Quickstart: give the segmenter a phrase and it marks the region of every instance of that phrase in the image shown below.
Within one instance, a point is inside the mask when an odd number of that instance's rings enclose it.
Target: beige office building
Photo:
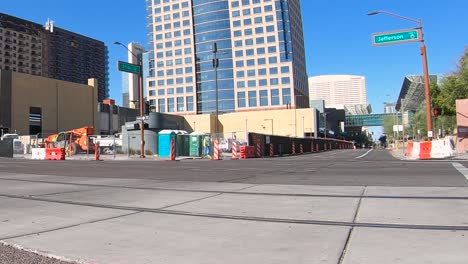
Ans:
[[[264,110],[284,109],[289,106],[308,107],[308,90],[302,24],[299,0],[276,1],[266,0],[225,0],[193,1],[185,0],[177,1],[156,0],[147,2],[148,24],[150,42],[149,75],[146,96],[159,112],[184,115],[193,114],[225,113]]]

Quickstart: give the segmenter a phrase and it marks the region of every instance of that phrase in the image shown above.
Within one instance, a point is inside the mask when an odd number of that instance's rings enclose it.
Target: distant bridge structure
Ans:
[[[358,127],[365,126],[369,127],[374,126],[383,126],[383,121],[385,117],[390,117],[394,118],[394,119],[398,117],[398,124],[401,124],[402,120],[402,114],[400,113],[388,113],[384,114],[376,114],[354,115],[346,115],[345,123],[345,127]]]

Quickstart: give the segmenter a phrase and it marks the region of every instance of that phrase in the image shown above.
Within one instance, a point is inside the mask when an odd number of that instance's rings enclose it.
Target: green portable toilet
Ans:
[[[190,156],[198,157],[202,156],[202,139],[205,134],[196,132],[194,132],[190,134],[190,140],[189,144]]]
[[[172,130],[161,130],[158,134],[158,156],[161,157],[165,158],[170,157],[171,141],[173,138],[177,146],[177,135],[176,131]]]
[[[190,135],[188,134],[184,131],[186,133],[178,134],[177,137],[177,147],[176,145],[177,151],[177,156],[189,156],[189,150],[190,144],[189,146],[190,139]]]

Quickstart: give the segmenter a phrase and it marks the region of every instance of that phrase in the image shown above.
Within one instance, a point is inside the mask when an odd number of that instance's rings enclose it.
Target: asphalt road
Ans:
[[[464,213],[468,208],[468,161],[458,160],[409,161],[397,159],[385,150],[337,150],[328,152],[277,158],[214,161],[208,160],[167,161],[155,158],[123,160],[87,161],[83,160],[41,161],[22,159],[0,159],[0,263],[17,264],[40,263],[46,264],[79,263],[208,263],[257,263],[385,264],[402,263],[466,263],[468,242],[468,216]]]
[[[232,160],[228,159],[219,161],[201,160],[166,161],[151,158],[145,159],[93,161],[81,160],[51,161],[43,161],[19,159],[0,159],[0,172],[68,176],[125,178],[182,181],[223,182],[261,184],[327,185],[340,186],[434,186],[445,187],[468,186],[468,181],[460,172],[455,169],[453,163],[456,162],[468,167],[468,161],[452,161],[448,160],[424,161],[412,161],[400,160],[391,155],[388,150],[373,150],[362,149],[358,150],[339,150],[327,152],[285,157],[238,160]]]

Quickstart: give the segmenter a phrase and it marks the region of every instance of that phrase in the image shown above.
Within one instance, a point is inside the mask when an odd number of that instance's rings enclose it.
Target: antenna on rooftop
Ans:
[[[55,22],[51,20],[49,19],[51,18],[48,18],[45,25],[45,29],[50,32],[53,33],[54,28],[54,24]]]

